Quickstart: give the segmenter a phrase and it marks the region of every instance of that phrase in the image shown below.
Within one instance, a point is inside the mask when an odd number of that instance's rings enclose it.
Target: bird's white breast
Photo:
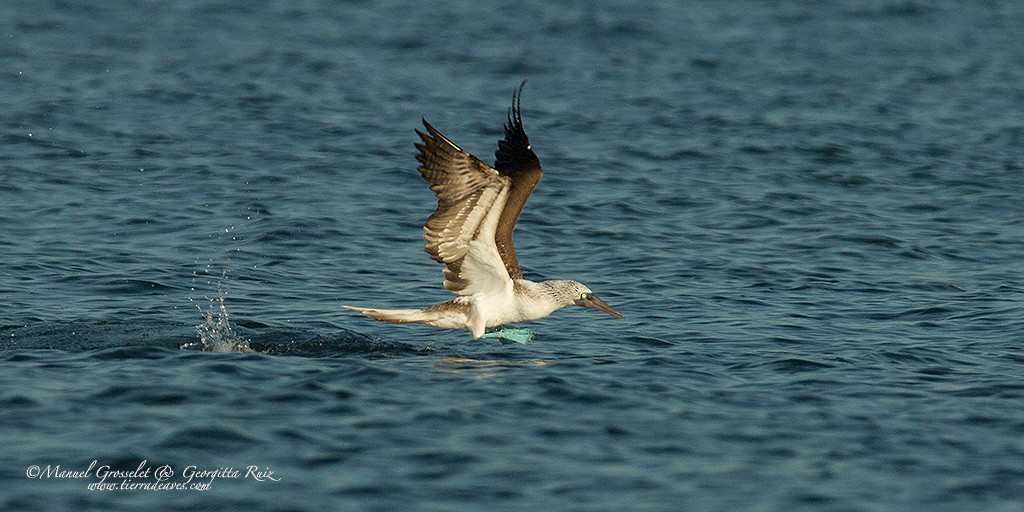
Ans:
[[[540,291],[537,283],[521,279],[501,293],[484,295],[480,294],[474,301],[477,312],[485,318],[486,326],[491,327],[512,323],[534,320],[546,317],[559,308],[558,304],[547,294]]]

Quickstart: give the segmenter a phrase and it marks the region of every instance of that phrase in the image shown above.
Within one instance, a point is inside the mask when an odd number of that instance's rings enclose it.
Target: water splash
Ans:
[[[199,340],[186,343],[181,346],[182,349],[195,349],[214,352],[239,352],[250,353],[255,351],[250,347],[249,340],[235,333],[229,321],[229,314],[226,307],[226,294],[218,283],[217,298],[207,297],[209,303],[205,312],[200,305],[196,304],[204,316],[205,322],[196,326]],[[226,279],[226,270],[221,279]]]
[[[249,340],[236,334],[230,325],[228,313],[225,302],[226,297],[223,292],[219,292],[218,297],[210,300],[208,310],[204,312],[205,322],[196,326],[197,331],[200,337],[198,348],[205,351],[220,352],[254,352],[249,344]]]

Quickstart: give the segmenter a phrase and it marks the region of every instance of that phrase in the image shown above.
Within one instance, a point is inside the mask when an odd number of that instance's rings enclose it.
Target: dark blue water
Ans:
[[[1024,186],[1024,7],[1015,2],[900,1],[782,2],[588,2],[582,5],[400,2],[172,2],[78,0],[0,3],[0,507],[6,510],[825,510],[846,511],[1019,510],[1024,497]],[[342,309],[341,304],[415,307],[447,300],[439,267],[422,252],[421,227],[435,200],[415,170],[413,130],[423,116],[463,147],[490,162],[513,89],[524,78],[523,120],[547,172],[521,219],[516,242],[528,278],[578,278],[627,315],[625,321],[576,307],[530,325],[537,339],[527,346],[470,340],[468,333],[381,324]],[[100,467],[129,472],[141,468],[143,475],[109,477],[106,483],[187,485],[189,472],[225,470],[223,476],[192,478],[209,489],[94,489]],[[56,466],[88,475],[29,476]],[[245,475],[250,465],[274,475],[262,482]]]

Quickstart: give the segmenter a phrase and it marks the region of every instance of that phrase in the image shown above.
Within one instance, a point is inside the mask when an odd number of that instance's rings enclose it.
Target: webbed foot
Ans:
[[[485,333],[481,338],[496,338],[503,341],[509,341],[522,344],[528,344],[534,337],[533,333],[528,329],[524,328],[496,328]]]

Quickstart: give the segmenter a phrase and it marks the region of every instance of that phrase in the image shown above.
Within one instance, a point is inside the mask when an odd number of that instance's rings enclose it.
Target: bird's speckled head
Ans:
[[[576,281],[568,280],[548,280],[541,283],[556,300],[562,306],[577,305],[577,306],[593,308],[619,318],[624,318],[624,316],[595,295],[588,287]]]

